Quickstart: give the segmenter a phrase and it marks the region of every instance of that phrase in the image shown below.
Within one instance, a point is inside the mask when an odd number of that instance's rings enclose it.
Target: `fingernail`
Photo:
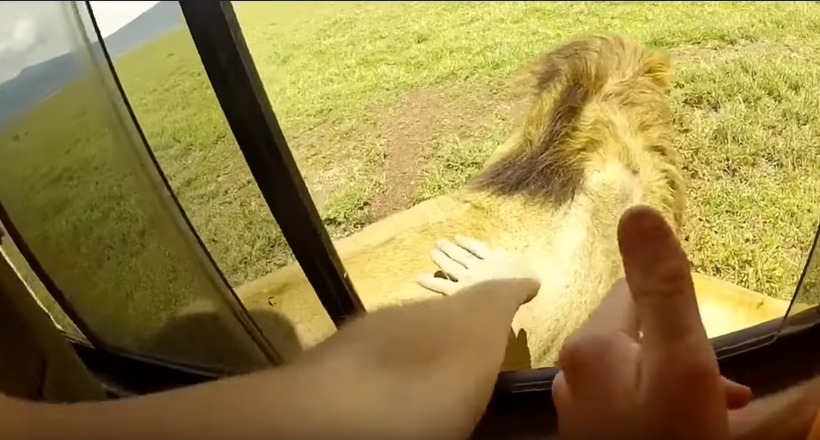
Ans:
[[[667,249],[676,239],[670,227],[659,213],[651,208],[643,206],[639,206],[626,211],[619,222],[618,237],[621,252],[642,260],[655,258],[659,249]]]

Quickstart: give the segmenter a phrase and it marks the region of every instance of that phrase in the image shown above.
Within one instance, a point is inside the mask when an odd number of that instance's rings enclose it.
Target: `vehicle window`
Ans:
[[[78,340],[85,340],[86,338],[79,329],[56,302],[33,271],[15,243],[6,232],[1,222],[0,225],[0,252],[5,259],[10,263],[12,267],[41,307],[49,314],[54,324],[62,331],[69,336]]]
[[[270,359],[260,342],[252,340],[241,308],[226,285],[222,284],[173,202],[127,114],[93,33],[89,32],[90,21],[84,5],[71,2],[8,2],[1,4],[2,30],[14,43],[4,46],[0,92],[0,203],[34,257],[58,291],[50,292],[64,296],[81,320],[76,323],[93,344],[105,348],[171,362],[229,372],[246,371],[269,365]],[[130,39],[121,48],[136,43]]]
[[[334,332],[335,327],[303,273],[259,189],[228,125],[210,83],[177,2],[159,2],[107,38],[106,42],[122,44],[126,36],[134,40],[123,53],[117,53],[117,46],[107,45],[116,57],[114,65],[130,103],[161,169],[193,226],[221,271],[256,322],[285,361],[290,360],[305,347],[312,346]]]
[[[806,264],[799,283],[795,291],[784,327],[784,331],[789,332],[799,330],[804,328],[808,325],[814,324],[818,317],[818,308],[816,307],[820,302],[820,256],[817,254],[820,253],[817,242],[820,235],[816,235],[811,253]]]
[[[817,104],[820,71],[808,25],[820,21],[819,5],[800,3],[704,3],[693,9],[680,4],[608,3],[488,3],[249,2],[234,4],[246,41],[301,171],[354,285],[369,311],[390,304],[436,297],[415,284],[416,274],[437,270],[429,256],[437,241],[463,233],[533,259],[543,278],[540,296],[518,313],[515,342],[522,359],[505,363],[507,369],[552,366],[561,340],[582,322],[617,274],[611,263],[618,258],[614,235],[619,212],[636,201],[665,207],[691,260],[703,318],[710,336],[723,335],[784,316],[806,258],[818,220],[817,147],[819,124]],[[668,138],[652,140],[649,131],[599,135],[596,151],[610,159],[621,154],[606,145],[626,146],[638,162],[607,169],[591,155],[582,165],[581,173],[601,172],[604,180],[559,180],[564,169],[536,160],[516,171],[515,151],[538,146],[513,137],[540,109],[533,102],[527,67],[551,50],[575,40],[598,33],[622,35],[647,49],[668,54],[673,65],[666,95],[669,111]],[[275,252],[263,257],[271,274],[258,274],[252,288],[264,289],[264,280],[281,279]],[[603,185],[598,198],[569,197],[594,184]],[[607,113],[613,125],[631,117]],[[673,171],[663,166],[677,156]],[[616,69],[614,57],[604,67]]]
[[[809,29],[820,22],[820,5],[801,3],[704,3],[695,8],[673,3],[234,2],[234,10],[273,109],[328,234],[367,311],[442,296],[417,284],[416,275],[439,270],[429,255],[438,241],[464,234],[528,259],[542,279],[542,291],[516,317],[504,370],[552,367],[561,343],[585,318],[620,273],[615,233],[620,212],[636,203],[651,204],[668,215],[690,259],[702,318],[711,338],[784,317],[816,305],[810,269],[793,299],[818,223],[818,152],[820,68]],[[130,10],[92,1],[120,82],[153,155],[174,194],[166,193],[143,167],[133,132],[111,115],[111,87],[92,81],[94,52],[81,57],[75,30],[50,27],[45,35],[73,43],[71,82],[63,78],[17,104],[7,87],[61,57],[28,50],[0,84],[0,101],[12,99],[14,112],[0,115],[0,201],[41,264],[93,330],[115,347],[193,365],[264,365],[266,349],[285,362],[336,330],[273,217],[229,128],[176,2],[145,3]],[[612,79],[580,104],[578,118],[596,118],[592,124],[571,125],[575,137],[551,139],[545,131],[556,122],[550,110],[569,106],[554,89],[573,81],[538,83],[532,75],[573,70],[549,52],[579,40],[584,54]],[[33,5],[2,16],[21,16],[15,35],[23,35],[46,15]],[[203,309],[207,317],[180,331],[170,325]],[[595,34],[620,35],[629,41],[587,38]],[[625,50],[642,50],[647,57],[617,56]],[[245,323],[241,302],[257,327]],[[652,113],[650,126],[633,122]],[[642,100],[638,96],[663,96],[662,101]],[[644,60],[641,66],[624,64],[623,60]],[[168,346],[153,347],[158,334]],[[267,341],[254,340],[258,327]]]

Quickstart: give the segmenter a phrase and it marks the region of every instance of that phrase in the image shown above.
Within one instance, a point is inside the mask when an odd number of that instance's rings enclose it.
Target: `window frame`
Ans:
[[[227,310],[242,328],[254,347],[259,350],[268,366],[278,365],[284,362],[269,339],[264,335],[241,302],[198,235],[161,169],[152,151],[120,81],[89,1],[69,3],[67,19],[73,20],[83,45],[83,55],[94,58],[89,70],[96,70],[114,96],[112,100],[114,115],[134,142],[133,157],[144,168],[151,185],[162,192],[162,202],[169,208],[171,219],[178,232],[183,235],[189,250],[215,282],[219,284],[220,297]],[[205,380],[236,373],[211,367],[167,361],[147,354],[133,352],[113,346],[91,329],[68,297],[48,273],[38,259],[0,201],[0,220],[10,238],[32,271],[65,314],[82,333],[82,337],[61,331],[68,342],[80,352],[91,350],[113,357],[142,365],[176,372]]]
[[[179,1],[180,7],[201,60],[223,112],[254,179],[301,268],[334,324],[338,327],[349,319],[365,313],[365,309],[350,280],[325,228],[296,163],[273,110],[243,35],[240,25],[230,2]]]
[[[245,41],[240,25],[230,1],[206,2],[185,0],[178,2],[186,24],[228,124],[274,219],[279,225],[299,264],[334,324],[338,327],[353,317],[366,313],[313,202],[276,117]],[[87,337],[92,346],[76,340],[71,341],[89,367],[96,371],[125,371],[113,377],[157,370],[157,380],[142,380],[135,390],[156,390],[206,381],[219,377],[218,373],[141,358],[107,346],[87,328],[70,303],[38,262],[0,203],[0,220],[36,275],[69,317]],[[765,347],[780,346],[779,339],[805,338],[820,331],[820,308],[816,305],[795,315],[790,311],[783,317],[716,338],[712,342],[722,367],[737,368],[742,359],[756,359],[773,350]],[[496,396],[505,396],[548,392],[558,368],[548,367],[538,369],[501,372],[497,378]],[[107,64],[128,111],[128,116],[136,128],[153,165],[159,168],[126,97],[100,34],[89,2],[85,2]],[[791,300],[793,305],[800,296],[802,286],[814,258],[820,259],[820,226],[818,226],[811,249]],[[168,189],[188,228],[224,282],[224,277],[194,230],[161,171],[162,182]],[[249,332],[258,332],[258,328],[251,326]]]
[[[84,42],[92,53],[100,58],[101,64],[93,63],[94,67],[106,71],[100,75],[111,81],[119,101],[117,117],[125,120],[123,125],[132,131],[130,135],[135,136],[138,147],[134,149],[137,157],[143,167],[152,169],[147,174],[152,184],[167,196],[165,201],[169,206],[178,231],[184,235],[190,251],[203,263],[202,265],[213,279],[219,284],[222,302],[244,330],[252,342],[271,365],[278,365],[284,362],[271,341],[264,335],[238,297],[208,250],[186,213],[158,162],[131,105],[105,43],[90,1],[83,1],[85,8],[80,8],[78,4],[72,10],[79,25],[83,26],[85,17],[92,29],[83,29],[87,32],[93,32],[95,41],[93,44],[86,32],[81,33]],[[137,360],[143,359],[148,363],[159,366],[174,365],[184,371],[205,375],[215,374],[224,375],[231,373],[193,365],[178,365],[167,361],[108,347],[109,352]]]
[[[306,275],[332,319],[338,325],[348,316],[365,312],[359,299],[328,236],[291,154],[246,44],[240,25],[230,2],[201,2],[188,0],[179,2],[201,59],[227,119],[260,189]],[[718,359],[726,359],[772,343],[786,326],[798,318],[787,312],[785,316],[712,339]],[[549,390],[558,367],[546,367],[537,369],[500,372],[497,389],[503,393],[512,393]],[[819,226],[801,278],[796,285],[790,309],[799,296],[801,285],[814,253],[820,231]],[[799,313],[803,321],[817,322],[818,306]]]

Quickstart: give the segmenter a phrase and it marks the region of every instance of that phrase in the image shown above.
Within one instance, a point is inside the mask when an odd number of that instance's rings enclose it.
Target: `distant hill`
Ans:
[[[12,118],[24,112],[66,84],[76,79],[84,70],[72,54],[65,54],[34,65],[24,68],[18,76],[0,85],[0,127],[4,126]],[[159,2],[124,26],[104,39],[105,44],[111,56],[115,58],[140,47],[182,26],[185,23],[177,2]]]
[[[15,78],[0,84],[0,129],[4,126],[10,119],[24,112],[64,85],[78,76],[81,71],[79,65],[72,55],[65,54],[35,65],[27,67]]]
[[[110,55],[115,58],[140,47],[182,26],[185,22],[177,2],[161,1],[115,32],[104,39],[105,43]]]

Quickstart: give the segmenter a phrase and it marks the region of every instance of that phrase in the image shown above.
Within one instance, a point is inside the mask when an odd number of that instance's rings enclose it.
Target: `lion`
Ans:
[[[554,366],[562,341],[586,319],[615,281],[623,275],[616,234],[618,220],[627,208],[642,203],[660,211],[675,230],[679,230],[685,210],[685,187],[673,141],[673,132],[666,94],[671,82],[671,59],[664,53],[647,49],[620,36],[593,36],[572,41],[542,56],[531,66],[532,89],[530,107],[517,130],[491,157],[482,171],[458,191],[429,200],[381,220],[334,244],[367,311],[440,297],[416,284],[416,274],[436,271],[429,255],[438,239],[465,234],[526,258],[537,271],[542,284],[536,299],[521,307],[516,317],[504,369]],[[335,330],[298,265],[294,263],[236,289],[247,308],[268,308],[290,318],[303,348],[316,344]],[[712,337],[785,315],[786,303],[696,274],[695,283],[707,330]]]

